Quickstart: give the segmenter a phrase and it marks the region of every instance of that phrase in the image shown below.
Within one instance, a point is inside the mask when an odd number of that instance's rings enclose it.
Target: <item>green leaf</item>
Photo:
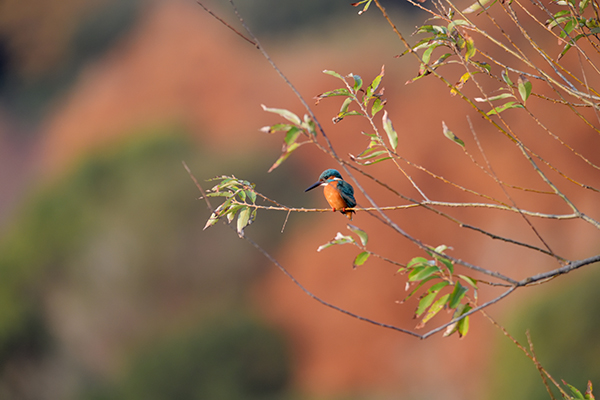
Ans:
[[[377,160],[363,162],[362,165],[371,165],[384,161],[391,159],[393,157],[381,157],[383,158],[375,159]]]
[[[327,97],[342,96],[351,97],[352,95],[348,89],[346,88],[340,88],[322,93],[314,97],[317,99],[317,103],[320,99],[329,98]]]
[[[502,94],[486,98],[483,98],[477,97],[473,99],[477,102],[485,102],[490,101],[490,102],[507,98],[515,98],[514,94],[508,93],[502,93]]]
[[[530,95],[532,90],[532,85],[530,81],[523,75],[520,75],[518,79],[517,84],[518,90],[522,100],[524,104],[525,103]]]
[[[451,284],[447,281],[441,281],[431,286],[428,290],[428,292],[438,292],[442,289]]]
[[[440,271],[439,267],[435,266],[428,266],[421,269],[420,267],[415,268],[409,275],[409,281],[419,281],[425,279],[434,274],[440,272]]]
[[[570,14],[571,10],[562,10],[553,15],[553,18],[548,19],[545,24],[546,24],[546,27],[550,29],[567,20],[572,18]]]
[[[257,202],[256,201],[257,195],[253,190],[246,190],[245,192],[247,196],[251,201],[253,203]]]
[[[451,294],[446,294],[441,297],[436,301],[432,304],[424,318],[419,326],[420,327],[424,326],[427,322],[433,318],[438,312],[442,310],[444,306],[447,302],[450,295]]]
[[[350,112],[340,113],[335,117],[332,120],[334,124],[340,122],[344,117],[348,116],[352,116],[356,115],[358,116],[362,116],[363,114],[358,111],[348,111]]]
[[[469,317],[467,316],[456,322],[448,326],[443,336],[447,337],[451,335],[456,332],[458,332],[460,338],[467,334],[469,327]],[[465,304],[459,304],[456,309],[453,315],[452,319],[455,320],[472,309],[471,305]]]
[[[507,70],[503,70],[501,74],[503,79],[509,86],[513,86],[513,84],[508,75],[508,74]]]
[[[425,279],[419,282],[411,292],[406,298],[401,301],[404,302],[408,300],[410,298],[423,286],[429,281],[435,279],[437,279],[437,277],[432,276],[430,277]],[[397,271],[399,272],[404,272],[404,269],[402,268]]]
[[[385,102],[383,101],[378,97],[376,97],[373,103],[371,110],[371,116],[374,117],[377,113],[383,109]]]
[[[323,70],[323,73],[336,77],[343,81],[345,81],[344,80],[343,76],[336,72],[331,70]]]
[[[341,121],[345,116],[350,115],[356,115],[355,112],[348,112],[348,109],[353,100],[353,98],[351,97],[347,97],[342,104],[342,105],[339,112],[335,118],[333,119],[333,123],[336,123]],[[360,113],[357,114],[361,115]]]
[[[357,157],[354,157],[358,160],[359,160],[363,161],[372,159],[384,154],[387,154],[387,151],[383,150],[372,151],[375,149],[367,149],[369,150],[368,154],[366,150]],[[362,155],[366,153],[366,155]]]
[[[471,60],[471,63],[483,69],[489,74],[491,73],[491,67],[488,63],[484,62],[474,61],[476,60]]]
[[[451,275],[452,273],[453,275],[454,271],[453,263],[449,260],[445,258],[439,257],[437,257],[440,262],[446,266]]]
[[[439,66],[448,58],[453,54],[449,53],[446,53],[441,56],[433,63],[431,65],[432,69],[434,69]]]
[[[265,111],[277,114],[297,125],[300,125],[302,121],[301,120],[298,116],[290,111],[284,109],[270,108],[266,107],[265,105],[261,105],[264,111]]]
[[[589,4],[590,2],[590,0],[581,0],[579,4],[579,10],[580,14],[584,14],[583,13]]]
[[[234,205],[230,207],[227,211],[226,215],[228,220],[228,222],[230,222],[234,219],[237,212],[238,211],[243,207],[246,207],[242,205],[237,204],[239,205]]]
[[[487,113],[488,117],[490,115],[498,114],[508,109],[515,108],[524,108],[522,104],[517,103],[510,101],[512,102],[508,102],[501,106],[496,107]]]
[[[465,60],[468,61],[476,54],[476,47],[475,47],[473,39],[470,37],[466,37],[466,47]]]
[[[433,25],[424,25],[420,27],[419,28],[415,34],[426,33],[432,33],[436,34],[436,35],[441,33],[445,34],[449,31],[446,27]],[[432,38],[427,38],[430,39]]]
[[[470,285],[475,289],[477,289],[477,280],[476,280],[472,278],[464,275],[460,275],[459,273],[458,277],[461,279],[462,279]]]
[[[456,29],[456,26],[473,26],[467,21],[462,19],[458,19],[451,22],[448,26],[448,31],[450,32],[455,29]]]
[[[301,144],[297,143],[293,143],[293,144],[286,148],[284,152],[282,154],[275,162],[270,168],[267,172],[269,173],[282,164],[291,154],[294,150],[298,148]]]
[[[320,246],[317,250],[319,252],[324,249],[330,247],[334,245],[340,245],[344,244],[353,243],[355,242],[353,238],[350,236],[343,235],[341,232],[338,232],[335,238],[329,242],[325,244]]]
[[[432,53],[434,49],[441,46],[441,44],[435,44],[435,43],[431,45],[423,52],[422,58],[422,62],[426,64],[428,64],[431,57]]]
[[[356,93],[362,86],[362,82],[363,83],[362,79],[359,75],[349,74],[349,77],[352,77],[354,81],[353,89]]]
[[[261,128],[260,131],[266,133],[272,134],[276,132],[283,131],[289,131],[294,125],[280,123],[270,126],[266,126]]]
[[[367,89],[365,94],[364,101],[365,106],[366,104],[373,96],[376,93],[382,79],[385,73],[385,67],[383,64],[380,74],[375,77]]]
[[[415,258],[411,259],[407,265],[407,268],[412,268],[419,265],[432,265],[430,260],[427,259],[423,257],[413,257]]]
[[[339,113],[346,113],[348,110],[349,106],[352,102],[352,98],[351,97],[347,97],[342,104]]]
[[[465,337],[469,330],[469,325],[470,317],[468,316],[461,319],[458,323],[458,329],[459,337]],[[466,305],[463,314],[469,311],[472,308],[468,305]]]
[[[244,207],[239,213],[237,223],[237,231],[239,236],[242,237],[243,235],[243,230],[248,224],[250,218],[251,212],[252,211],[250,207]]]
[[[365,4],[362,10],[357,13],[360,15],[367,11],[372,1],[373,0],[363,0],[355,3],[351,3],[351,5],[356,7],[357,6],[361,4]]]
[[[481,11],[486,5],[486,4],[490,2],[492,0],[478,0],[470,6],[464,10],[463,11],[464,15],[465,14]],[[494,0],[490,6],[494,4],[497,0]]]
[[[415,313],[416,316],[419,317],[423,314],[435,299],[438,293],[439,292],[430,292],[421,298],[418,305],[417,309]]]
[[[366,251],[363,251],[357,255],[353,263],[353,267],[356,267],[361,265],[364,264],[369,257],[370,255],[370,253]]]
[[[219,216],[215,213],[213,212],[205,225],[203,229],[204,230],[213,225],[219,220]]]
[[[364,231],[354,225],[348,224],[348,229],[358,235],[360,239],[363,246],[363,247],[367,245],[368,241],[368,234]]]
[[[459,305],[461,301],[467,293],[468,289],[467,287],[461,285],[460,282],[456,282],[453,292],[452,292],[450,297],[448,303],[449,308],[454,309]]]
[[[393,150],[395,150],[398,144],[398,136],[396,132],[393,127],[392,122],[389,118],[388,116],[387,109],[384,113],[383,118],[382,116],[383,127],[386,133],[387,133],[388,139]]]
[[[316,127],[315,123],[309,115],[305,114],[304,117],[304,121],[302,125],[303,128],[308,132],[314,136],[316,136]]]
[[[297,139],[302,132],[302,130],[294,126],[291,126],[289,130],[287,132],[284,139],[285,144],[288,146],[292,145]]]
[[[465,147],[465,143],[459,138],[450,130],[448,128],[445,122],[443,120],[442,122],[443,130],[443,134],[449,139],[458,144],[462,147]]]
[[[569,384],[563,380],[563,383],[569,388],[575,399],[581,400],[585,400],[585,399],[583,395],[578,389],[573,386]]]

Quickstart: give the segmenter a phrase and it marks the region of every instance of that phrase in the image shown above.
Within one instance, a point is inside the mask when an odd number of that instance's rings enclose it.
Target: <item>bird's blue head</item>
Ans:
[[[337,170],[333,169],[328,169],[321,173],[319,177],[319,181],[323,182],[329,180],[333,178],[337,178],[341,180],[343,179],[341,175]]]
[[[319,176],[319,180],[314,184],[305,190],[305,192],[311,190],[332,180],[338,179],[341,180],[343,179],[341,175],[337,170],[333,169],[327,169]]]

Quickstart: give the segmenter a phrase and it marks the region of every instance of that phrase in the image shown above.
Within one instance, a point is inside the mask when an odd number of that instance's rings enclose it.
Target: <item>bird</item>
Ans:
[[[354,197],[354,190],[352,186],[344,180],[339,172],[334,169],[327,169],[321,173],[318,181],[306,189],[305,193],[319,186],[324,186],[324,195],[327,201],[334,211],[339,211],[347,216],[352,221],[352,214],[356,212],[352,208],[356,206],[356,201]]]

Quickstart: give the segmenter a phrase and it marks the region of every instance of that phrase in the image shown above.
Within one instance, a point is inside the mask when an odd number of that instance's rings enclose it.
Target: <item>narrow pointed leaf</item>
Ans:
[[[524,108],[522,104],[517,103],[510,101],[512,102],[508,102],[503,105],[496,107],[487,113],[488,116],[498,114],[508,109],[515,108]]]
[[[212,213],[204,227],[203,230],[205,230],[209,227],[215,224],[219,219],[218,215],[216,213]]]
[[[398,144],[398,136],[396,132],[393,127],[392,123],[393,122],[389,119],[388,114],[386,109],[382,118],[383,126],[386,133],[387,133],[388,139],[393,150],[396,150],[396,148]]]
[[[371,116],[374,117],[377,113],[383,109],[385,102],[386,101],[382,101],[379,97],[376,97],[373,103],[371,110]]]
[[[450,295],[451,294],[446,294],[439,298],[436,302],[432,304],[424,318],[419,326],[420,327],[424,326],[427,322],[433,318],[438,312],[442,310],[448,299]]]
[[[431,265],[429,260],[423,257],[413,257],[415,258],[411,259],[407,265],[407,268],[412,268],[418,265],[422,264],[427,265]]]
[[[423,279],[425,279],[434,274],[440,272],[439,267],[435,266],[429,266],[421,269],[415,268],[409,275],[409,281],[419,281]]]
[[[292,145],[297,139],[302,132],[302,130],[294,126],[291,126],[291,127],[286,133],[284,140],[285,144],[288,146]]]
[[[235,217],[236,213],[244,206],[237,204],[239,205],[234,205],[228,209],[227,214],[226,213],[227,217],[229,223],[232,222]]]
[[[300,147],[300,143],[293,143],[291,146],[287,147],[286,151],[280,156],[270,168],[267,172],[269,173],[279,166],[290,156],[293,151],[299,147]]]
[[[378,88],[385,73],[385,67],[383,64],[380,74],[375,77],[367,89],[366,92],[364,100],[365,104],[366,104],[377,91]]]
[[[415,313],[416,317],[420,317],[427,309],[433,302],[437,296],[438,292],[431,292],[422,297],[419,302],[417,309]]]
[[[475,289],[477,289],[477,280],[474,279],[470,277],[463,275],[458,275],[458,277],[462,279],[470,285]]]
[[[513,86],[513,84],[508,74],[507,70],[503,70],[501,74],[503,79],[509,86]]]
[[[237,229],[238,235],[243,236],[243,230],[248,224],[251,213],[252,210],[248,207],[244,207],[239,213],[237,223]]]
[[[474,12],[478,12],[484,8],[491,0],[478,0],[470,6],[464,10],[463,11],[464,14],[472,13]],[[490,6],[494,4],[496,0],[494,0]]]
[[[339,245],[343,244],[354,243],[354,239],[350,236],[343,235],[341,232],[338,232],[335,238],[329,242],[325,244],[320,246],[317,250],[319,252],[324,249],[330,247],[334,245]]]
[[[459,337],[465,337],[469,330],[469,324],[470,318],[471,317],[467,316],[459,321],[458,322],[458,331]],[[471,307],[468,305],[466,305],[461,315],[471,310]]]
[[[297,115],[288,110],[283,109],[271,108],[264,106],[266,105],[261,105],[264,111],[265,111],[277,114],[281,116],[291,122],[297,125],[300,125],[302,121],[301,120]]]
[[[458,144],[462,147],[465,147],[465,143],[459,138],[450,130],[448,128],[445,122],[443,120],[442,122],[443,130],[443,134],[449,139]]]
[[[363,246],[366,246],[368,242],[368,234],[364,231],[354,225],[348,224],[348,229],[357,234],[359,237]]]
[[[490,97],[484,98],[477,97],[473,99],[478,102],[485,102],[489,101],[491,102],[497,100],[508,98],[515,98],[515,96],[513,94],[509,93],[502,93],[502,94]]]
[[[323,73],[333,76],[343,81],[345,81],[344,80],[343,76],[336,72],[331,70],[324,70]]]
[[[448,306],[452,309],[456,308],[467,293],[468,289],[467,287],[461,285],[460,282],[456,282],[455,287],[449,299]]]
[[[432,277],[434,276],[427,278],[419,282],[405,299],[402,300],[402,302],[404,302],[408,300],[410,298],[422,287],[429,281],[435,279],[436,279],[436,277]],[[402,268],[398,270],[398,272],[402,272],[405,270]],[[408,290],[408,286],[407,289],[405,290]]]

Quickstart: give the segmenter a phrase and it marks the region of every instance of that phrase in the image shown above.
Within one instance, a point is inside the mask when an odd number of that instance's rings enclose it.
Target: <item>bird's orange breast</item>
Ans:
[[[333,209],[335,211],[342,210],[348,207],[345,201],[344,201],[336,187],[338,182],[333,181],[335,182],[331,182],[324,186],[324,193],[325,197],[329,204]]]

